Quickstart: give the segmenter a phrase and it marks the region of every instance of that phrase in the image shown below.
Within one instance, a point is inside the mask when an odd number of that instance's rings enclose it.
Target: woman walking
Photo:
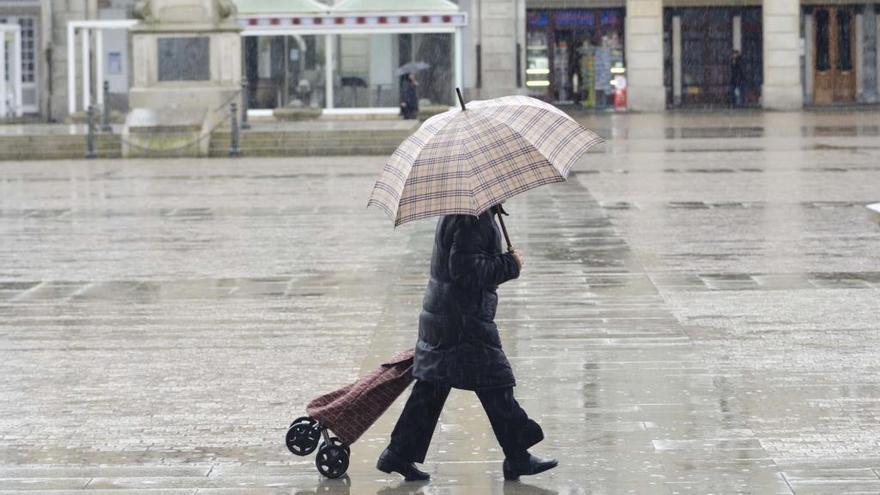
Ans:
[[[505,479],[514,480],[520,476],[540,473],[556,466],[557,460],[540,458],[529,454],[528,449],[544,439],[542,430],[519,405],[512,394],[515,381],[511,366],[503,350],[494,320],[497,304],[497,285],[519,277],[524,259],[518,251],[502,253],[500,231],[492,214],[501,208],[496,206],[476,217],[469,215],[446,215],[439,220],[436,231],[429,280],[419,320],[419,334],[413,372],[417,382],[392,433],[390,443],[377,461],[377,469],[386,473],[397,472],[409,481],[430,479],[429,474],[417,469],[414,463],[423,463],[439,416],[451,388],[475,391],[481,402],[504,454],[503,471]]]
[[[417,88],[418,84],[415,78],[415,73],[411,72],[401,76],[400,82],[401,88],[401,95],[400,112],[404,119],[416,119],[418,114],[418,99]]]

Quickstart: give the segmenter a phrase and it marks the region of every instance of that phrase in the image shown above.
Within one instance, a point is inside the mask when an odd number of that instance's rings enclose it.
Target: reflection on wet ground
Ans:
[[[353,448],[349,479],[321,480],[311,458],[293,457],[282,444],[285,428],[311,397],[346,383],[396,351],[413,344],[433,233],[432,221],[393,229],[381,212],[364,209],[366,195],[383,158],[54,162],[0,163],[0,399],[0,493],[266,494],[649,494],[706,493],[799,494],[880,493],[880,366],[876,303],[880,286],[880,224],[865,204],[880,202],[880,153],[875,148],[880,114],[743,114],[581,116],[609,138],[608,145],[585,158],[570,181],[510,201],[508,227],[529,261],[521,279],[502,288],[498,324],[518,375],[517,400],[544,425],[547,438],[535,451],[560,458],[560,468],[520,483],[502,482],[500,450],[473,394],[452,392],[425,465],[435,479],[425,486],[403,483],[372,468],[402,405],[397,403]]]

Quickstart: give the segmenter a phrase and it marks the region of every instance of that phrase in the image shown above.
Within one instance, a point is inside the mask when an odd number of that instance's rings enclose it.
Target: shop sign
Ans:
[[[620,25],[622,22],[622,17],[621,12],[614,10],[602,10],[600,20],[601,25],[605,26],[610,25]]]
[[[555,24],[557,28],[586,27],[591,27],[595,25],[595,16],[594,12],[581,10],[561,10],[556,12],[555,17]]]
[[[549,25],[549,13],[545,11],[529,11],[527,14],[527,22],[528,26],[533,27],[545,27]]]

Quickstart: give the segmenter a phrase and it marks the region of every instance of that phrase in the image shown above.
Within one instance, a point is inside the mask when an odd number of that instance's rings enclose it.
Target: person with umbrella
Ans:
[[[404,119],[416,119],[418,114],[419,107],[418,102],[418,83],[415,76],[416,72],[427,69],[431,66],[424,62],[410,62],[398,68],[397,73],[400,78],[400,88],[401,92],[400,113]]]
[[[600,138],[551,105],[532,98],[515,96],[473,103],[467,109],[459,92],[460,108],[431,118],[398,148],[386,164],[369,203],[384,209],[397,224],[441,214],[436,230],[429,279],[421,310],[413,372],[416,382],[391,436],[391,442],[378,458],[377,469],[386,473],[397,472],[409,480],[429,480],[429,474],[418,469],[414,463],[423,463],[439,416],[451,388],[474,391],[482,404],[505,456],[502,468],[505,480],[540,473],[556,466],[558,461],[534,456],[527,450],[544,439],[542,428],[526,414],[514,398],[515,376],[504,352],[494,319],[498,301],[497,286],[519,277],[524,265],[524,255],[512,247],[501,216],[505,213],[501,205],[506,198],[540,185],[564,180],[576,160]],[[493,215],[498,215],[509,252],[502,252],[502,234]]]

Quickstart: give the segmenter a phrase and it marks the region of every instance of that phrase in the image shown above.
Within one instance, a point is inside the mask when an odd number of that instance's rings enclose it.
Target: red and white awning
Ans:
[[[239,17],[239,24],[247,31],[256,30],[260,31],[300,29],[316,33],[338,33],[368,31],[379,29],[385,32],[397,31],[404,32],[448,31],[467,25],[466,13],[440,13],[434,14],[338,15],[329,14],[309,15],[245,15]]]

